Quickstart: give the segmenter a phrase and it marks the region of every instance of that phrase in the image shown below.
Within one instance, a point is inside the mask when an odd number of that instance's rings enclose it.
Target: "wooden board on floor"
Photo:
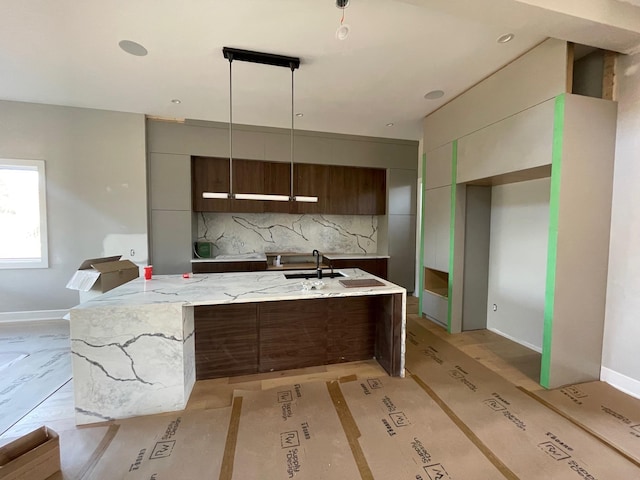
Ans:
[[[407,369],[422,380],[424,388],[434,399],[438,399],[457,418],[495,455],[519,478],[562,478],[575,479],[578,475],[584,478],[640,478],[640,468],[632,462],[561,416],[545,407],[496,373],[420,327],[414,322],[408,322]]]
[[[640,464],[640,400],[632,397],[603,382],[598,381],[566,386],[562,388],[551,390],[541,390],[530,393],[536,397],[549,407],[562,414],[585,430],[605,441]]]

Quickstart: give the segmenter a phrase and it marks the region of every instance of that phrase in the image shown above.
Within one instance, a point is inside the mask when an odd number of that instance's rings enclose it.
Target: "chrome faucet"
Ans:
[[[315,248],[312,252],[312,256],[316,257],[316,268],[317,278],[320,279],[323,277],[322,270],[320,267],[320,259],[321,255],[319,251]]]

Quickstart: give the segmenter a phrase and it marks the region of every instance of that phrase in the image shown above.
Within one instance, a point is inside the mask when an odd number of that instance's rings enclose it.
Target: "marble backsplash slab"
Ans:
[[[208,241],[212,243],[212,256],[227,254],[239,254],[255,252],[310,252],[314,249],[326,252],[365,253],[377,253],[377,242],[378,220],[377,216],[307,214],[303,215],[285,214],[250,214],[201,212],[198,216],[198,241]]]

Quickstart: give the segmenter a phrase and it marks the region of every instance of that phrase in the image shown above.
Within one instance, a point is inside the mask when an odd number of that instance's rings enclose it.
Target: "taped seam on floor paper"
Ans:
[[[351,413],[337,381],[326,382],[328,391],[346,436],[362,480],[374,480],[374,478],[358,440],[361,435],[360,431]]]
[[[115,424],[109,426],[107,431],[102,439],[92,454],[77,475],[78,480],[84,480],[90,471],[92,471],[97,463],[109,446],[121,426]]]
[[[219,480],[231,480],[233,475],[233,470],[236,447],[243,399],[240,396],[233,399],[232,410],[229,423],[229,427],[225,444],[225,448],[220,473]]]
[[[541,397],[521,386],[517,386],[518,389],[551,410],[560,415],[585,431],[594,437],[605,445],[637,466],[640,467],[640,461],[628,454],[623,450],[619,448],[604,437],[563,411]]]
[[[438,405],[456,425],[482,453],[508,480],[519,480],[519,477],[506,466],[472,431],[446,404],[432,389],[417,376],[412,374],[411,377]]]

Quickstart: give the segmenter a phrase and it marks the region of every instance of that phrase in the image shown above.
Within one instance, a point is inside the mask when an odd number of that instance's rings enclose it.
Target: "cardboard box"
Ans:
[[[0,480],[44,480],[60,471],[60,458],[59,437],[54,431],[44,426],[1,447],[0,448]]]
[[[81,265],[67,284],[66,288],[80,291],[80,300],[83,302],[108,291],[127,282],[139,277],[139,270],[138,266],[129,260],[120,260],[121,256],[117,256],[105,257],[85,260]]]

